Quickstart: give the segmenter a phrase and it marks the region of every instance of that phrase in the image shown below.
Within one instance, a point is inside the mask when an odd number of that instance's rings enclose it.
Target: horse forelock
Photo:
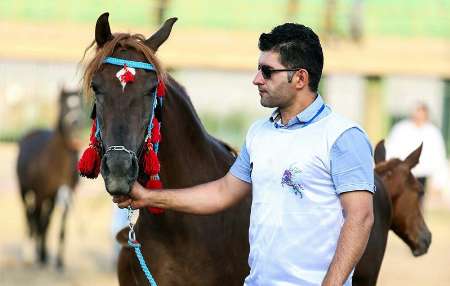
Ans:
[[[148,62],[154,66],[158,77],[164,81],[166,81],[166,74],[154,53],[145,43],[145,38],[142,34],[116,33],[113,35],[113,39],[108,42],[102,47],[97,47],[95,40],[86,48],[82,60],[83,62],[87,53],[93,51],[95,48],[94,54],[91,59],[89,59],[85,65],[82,80],[82,85],[83,93],[91,99],[93,95],[91,88],[91,82],[94,75],[102,65],[105,58],[112,55],[117,48],[133,49],[138,52],[142,53]]]
[[[391,171],[401,163],[403,162],[400,159],[396,158],[389,159],[391,160],[381,162],[377,164],[376,163],[375,170],[377,174],[378,172],[379,176],[388,171]]]

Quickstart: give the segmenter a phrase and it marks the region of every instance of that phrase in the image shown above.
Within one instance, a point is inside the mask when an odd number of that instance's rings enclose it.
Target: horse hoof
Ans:
[[[60,259],[58,259],[56,265],[56,270],[61,273],[64,272],[64,268],[65,269],[63,261]]]

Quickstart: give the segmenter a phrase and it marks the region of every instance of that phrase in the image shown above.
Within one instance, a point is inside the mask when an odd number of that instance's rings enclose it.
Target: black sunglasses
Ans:
[[[272,73],[276,72],[289,71],[297,71],[301,69],[301,68],[283,69],[273,69],[270,67],[266,65],[260,65],[259,67],[258,65],[258,70],[260,70],[263,77],[266,80],[270,79],[272,75]]]

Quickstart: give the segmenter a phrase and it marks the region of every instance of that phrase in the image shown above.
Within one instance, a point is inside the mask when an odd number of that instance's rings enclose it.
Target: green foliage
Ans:
[[[123,1],[115,0],[67,0],[63,1],[45,0],[36,1],[22,0],[1,0],[0,5],[0,19],[39,22],[60,22],[93,23],[102,12],[109,11],[115,23],[148,27],[156,24],[156,12],[160,1],[134,0]],[[177,26],[204,28],[234,29],[261,31],[266,31],[275,25],[286,20],[287,16],[287,0],[233,0],[221,1],[199,0],[170,0],[166,15],[180,17]],[[450,0],[431,1],[413,0],[374,0],[372,1],[363,1],[364,11],[364,29],[367,34],[378,36],[382,35],[411,37],[412,36],[439,37],[450,38]],[[293,20],[310,26],[320,33],[324,22],[324,9],[326,0],[299,1],[299,10],[294,16]],[[342,0],[337,2],[335,12],[335,31],[338,36],[349,36],[349,17],[353,0]]]
[[[254,116],[249,115],[242,112],[233,112],[223,115],[219,115],[212,113],[205,112],[200,115],[202,122],[209,133],[218,138],[230,144],[235,148],[240,149],[240,148],[244,141],[247,130],[250,125],[254,119]]]

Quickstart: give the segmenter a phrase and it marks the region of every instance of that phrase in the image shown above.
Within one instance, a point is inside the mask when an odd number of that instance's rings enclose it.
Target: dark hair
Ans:
[[[290,23],[286,23],[275,27],[270,33],[261,33],[259,40],[259,49],[262,51],[272,51],[280,53],[280,63],[289,68],[295,68],[300,67],[306,69],[309,74],[309,87],[313,92],[317,92],[319,82],[322,74],[323,64],[323,53],[319,38],[310,28],[300,24]]]

